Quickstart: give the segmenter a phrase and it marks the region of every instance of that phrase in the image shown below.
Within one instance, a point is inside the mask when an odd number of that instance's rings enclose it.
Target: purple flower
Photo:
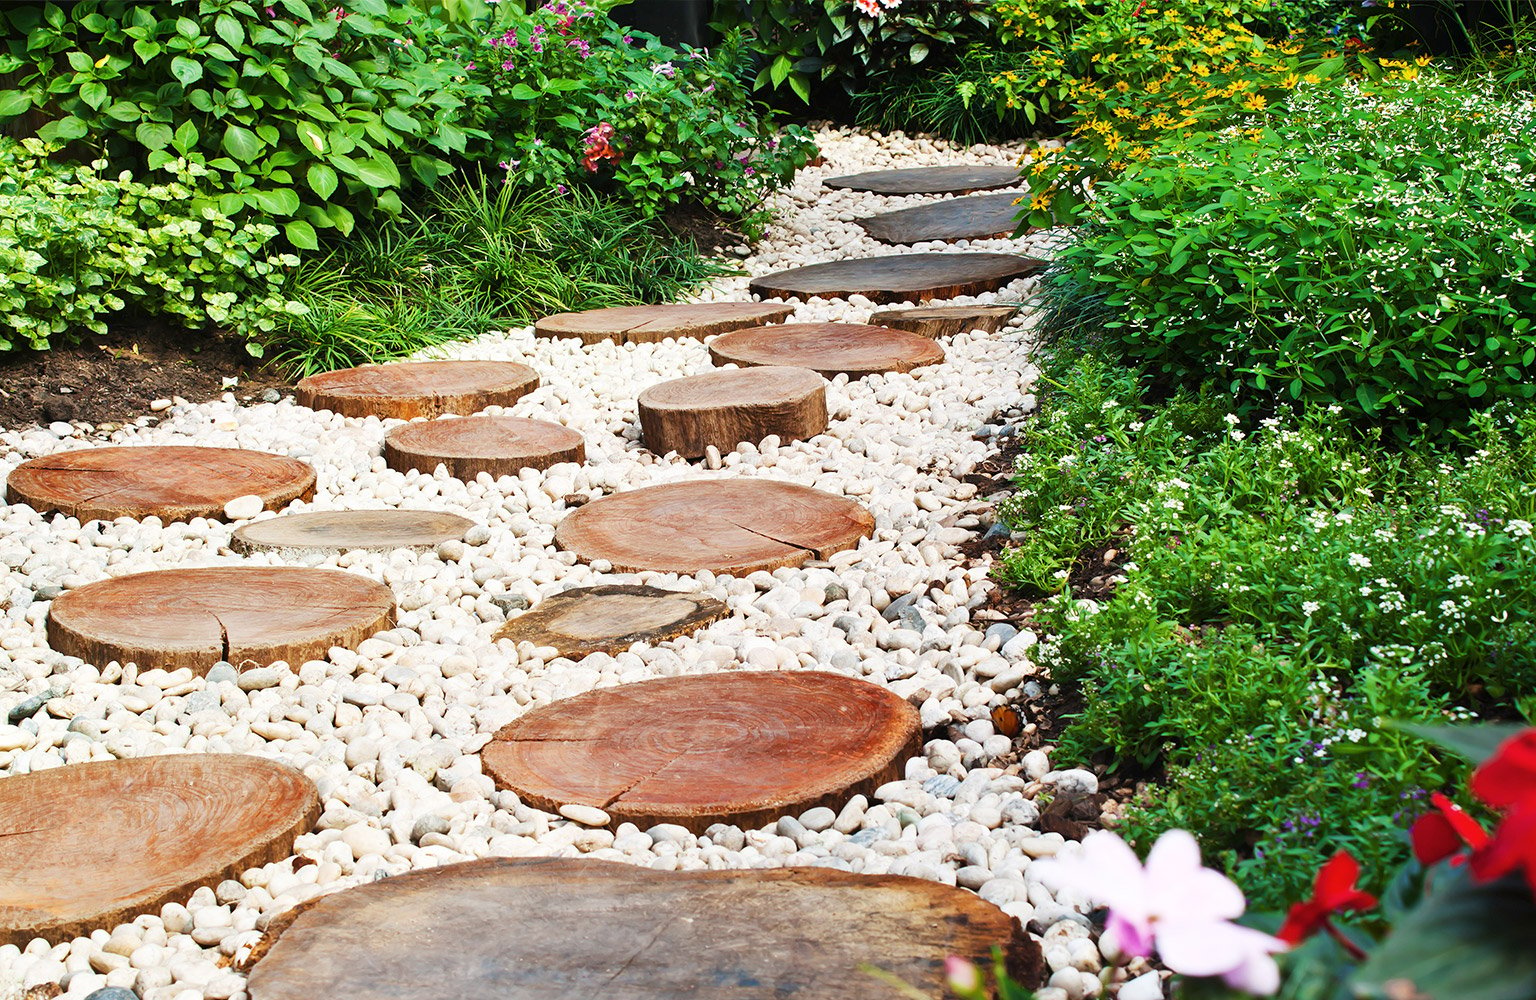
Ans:
[[[628,100],[633,100],[637,99],[637,93],[632,90],[627,90],[624,97]]]
[[[622,37],[622,41],[626,44],[630,44],[634,42],[633,36],[626,34]]]
[[[567,43],[568,47],[573,47],[578,49],[582,58],[587,59],[590,55],[590,44],[584,39],[577,38],[571,40]]]
[[[1355,789],[1365,789],[1369,788],[1371,783],[1369,775],[1365,772],[1357,772],[1354,779],[1351,784]]]
[[[472,61],[463,66],[466,71],[472,71],[476,68],[476,64]]]
[[[556,193],[562,195],[566,194],[568,190],[567,186],[562,183],[555,185],[554,189]]]

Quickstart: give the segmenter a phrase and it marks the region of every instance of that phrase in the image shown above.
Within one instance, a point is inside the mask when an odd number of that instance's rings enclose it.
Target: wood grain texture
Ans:
[[[1045,262],[1010,254],[984,253],[913,253],[835,261],[781,271],[750,281],[751,292],[764,297],[845,299],[857,293],[876,303],[922,302],[995,291],[1010,281],[1036,273],[1045,267]]]
[[[289,856],[296,837],[312,828],[320,813],[319,796],[311,781],[295,769],[256,757],[218,754],[180,754],[72,765],[0,779],[0,944],[23,946],[34,936],[58,943],[155,912],[168,901],[184,901],[192,891]]]
[[[583,561],[608,560],[615,570],[693,573],[703,570],[741,575],[758,570],[798,565],[810,558],[827,558],[831,553],[854,547],[873,532],[874,516],[854,501],[799,485],[763,479],[736,478],[699,480],[655,486],[614,494],[589,503],[568,514],[555,531],[556,547],[575,552]]]
[[[733,371],[710,372],[662,383],[642,391],[637,400],[643,441],[650,450],[661,455],[671,451],[688,458],[702,457],[710,444],[725,453],[743,442],[756,443],[773,434],[785,442],[810,438],[825,431],[830,421],[823,377],[805,368],[766,366]]]
[[[965,193],[1008,187],[1022,183],[1022,177],[1016,165],[966,166],[962,165],[885,170],[828,178],[823,183],[829,188],[871,192],[891,195]]]
[[[535,323],[535,335],[541,337],[579,339],[587,345],[608,341],[631,343],[658,342],[668,338],[701,338],[728,331],[781,321],[793,313],[793,307],[749,302],[721,302],[701,304],[671,304],[619,307],[555,314]]]
[[[338,551],[357,549],[380,550],[431,548],[447,540],[460,539],[474,522],[461,516],[439,511],[390,509],[305,512],[246,524],[232,533],[231,548],[244,553],[267,550]]]
[[[480,415],[467,418],[425,421],[396,427],[385,437],[384,456],[389,467],[402,472],[414,469],[430,476],[442,464],[452,477],[471,481],[482,471],[494,477],[515,476],[522,468],[541,470],[563,462],[584,462],[586,449],[582,435],[559,424],[513,417]]]
[[[640,642],[657,643],[693,632],[725,616],[729,610],[723,602],[701,595],[633,585],[611,585],[569,590],[545,599],[537,607],[507,622],[494,637],[555,648],[560,656],[576,660],[596,652],[619,653]]]
[[[900,777],[906,759],[920,751],[921,733],[917,709],[884,687],[832,673],[746,671],[656,679],[594,691],[535,709],[503,728],[482,751],[482,762],[499,787],[514,790],[525,803],[552,811],[571,803],[605,809],[614,824],[631,821],[642,829],[661,822],[678,823],[698,834],[717,821],[750,829],[822,804],[839,810],[849,798]]]
[[[51,648],[101,667],[110,661],[135,662],[143,669],[188,667],[202,674],[217,661],[270,663],[280,659],[294,665],[313,659],[324,659],[332,646],[355,648],[363,639],[394,624],[395,607],[391,590],[381,583],[348,572],[310,568],[236,566],[152,571],[108,579],[66,592],[51,603],[45,629]]]
[[[266,509],[277,509],[295,499],[309,499],[314,493],[316,478],[313,468],[303,461],[267,453],[237,449],[184,446],[132,446],[89,448],[27,460],[11,472],[4,487],[6,502],[26,504],[43,513],[58,511],[81,520],[158,517],[167,522],[200,517],[223,518],[223,507],[231,500],[251,494],[262,497]]]
[[[858,968],[865,963],[885,969],[930,996],[944,995],[944,958],[953,953],[985,964],[993,947],[1003,948],[1017,972],[1021,953],[1038,951],[1013,918],[966,890],[905,876],[859,875],[822,868],[662,872],[609,861],[542,858],[490,858],[404,874],[322,897],[268,929],[275,941],[249,975],[251,1000],[415,1000],[451,996],[456,1000],[548,1000],[559,997],[611,1000],[785,1000],[890,1000],[893,989]]]
[[[744,367],[764,365],[789,365],[808,369],[828,378],[845,373],[852,379],[885,372],[906,372],[918,367],[941,363],[945,357],[944,350],[930,338],[881,326],[830,322],[781,325],[726,334],[712,341],[708,349],[715,365],[735,364]]]
[[[412,418],[474,413],[492,405],[508,406],[540,385],[539,374],[524,364],[494,361],[427,361],[368,365],[324,373],[302,379],[296,387],[296,402],[315,409],[327,409],[346,417]]]
[[[856,220],[873,238],[885,244],[906,245],[929,241],[948,241],[1012,236],[1017,228],[1019,207],[1015,202],[1021,196],[1014,194],[997,194],[956,198]]]
[[[1017,304],[920,307],[905,309],[880,310],[871,315],[870,323],[907,331],[924,337],[935,338],[978,330],[994,333],[1002,329],[1021,307]]]

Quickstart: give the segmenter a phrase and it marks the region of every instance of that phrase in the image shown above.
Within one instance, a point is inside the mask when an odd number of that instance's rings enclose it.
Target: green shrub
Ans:
[[[1039,126],[1022,112],[996,99],[992,80],[1009,66],[1010,57],[990,46],[979,45],[965,51],[954,65],[919,74],[892,77],[887,85],[861,92],[855,102],[860,124],[887,132],[930,133],[964,144],[1007,141],[1031,135]]]

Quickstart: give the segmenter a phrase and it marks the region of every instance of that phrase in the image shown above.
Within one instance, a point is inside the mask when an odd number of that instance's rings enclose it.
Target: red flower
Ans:
[[[1505,809],[1525,804],[1536,804],[1536,728],[1529,728],[1503,743],[1492,757],[1482,764],[1472,776],[1470,788],[1478,798],[1493,808]]]
[[[1465,846],[1479,851],[1489,842],[1488,834],[1475,819],[1439,792],[1431,794],[1431,802],[1438,811],[1424,815],[1415,822],[1410,832],[1415,857],[1426,866],[1435,864],[1462,851]],[[1466,857],[1454,857],[1452,865],[1464,863]]]
[[[1294,946],[1324,928],[1331,930],[1329,919],[1333,913],[1371,909],[1377,905],[1377,898],[1360,890],[1355,885],[1360,873],[1359,863],[1347,852],[1341,851],[1322,867],[1316,876],[1313,894],[1310,899],[1292,906],[1283,925],[1275,936]]]
[[[1522,868],[1533,893],[1536,893],[1536,799],[1508,811],[1493,835],[1490,843],[1472,856],[1471,865],[1473,873],[1479,881],[1490,881]]]

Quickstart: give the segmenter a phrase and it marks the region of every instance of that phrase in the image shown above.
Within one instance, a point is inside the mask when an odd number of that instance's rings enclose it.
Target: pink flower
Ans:
[[[973,994],[982,988],[982,977],[974,963],[955,955],[948,955],[945,961],[945,972],[947,985],[957,994]]]
[[[854,6],[868,16],[873,17],[877,17],[881,14],[881,9],[877,0],[854,0]]]

